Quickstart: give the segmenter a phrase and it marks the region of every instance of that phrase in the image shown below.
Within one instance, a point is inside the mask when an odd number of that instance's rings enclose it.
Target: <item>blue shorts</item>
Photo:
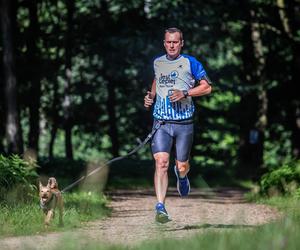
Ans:
[[[152,153],[153,154],[160,152],[166,152],[170,154],[174,142],[175,148],[175,157],[177,161],[183,162],[188,161],[193,141],[193,137],[194,129],[193,123],[185,124],[174,123],[170,123],[166,122],[167,123],[162,124],[159,129],[155,133],[151,143]],[[157,121],[154,121],[153,127],[156,125]]]

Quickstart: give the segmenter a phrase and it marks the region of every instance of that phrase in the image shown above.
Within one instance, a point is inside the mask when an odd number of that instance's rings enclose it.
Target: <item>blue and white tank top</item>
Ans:
[[[166,55],[162,55],[154,60],[154,69],[156,84],[156,101],[154,106],[153,115],[155,119],[164,120],[183,120],[192,118],[194,113],[195,109],[192,99],[190,96],[179,101],[172,103],[170,102],[169,97],[174,89],[183,90],[188,90],[194,87],[196,82],[197,82],[207,75],[201,63],[193,57],[186,55],[180,55],[176,60],[169,60]]]

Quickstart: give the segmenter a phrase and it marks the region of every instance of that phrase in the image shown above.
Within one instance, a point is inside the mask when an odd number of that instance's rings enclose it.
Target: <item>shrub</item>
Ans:
[[[36,190],[36,186],[34,184],[38,176],[36,172],[36,166],[34,163],[30,163],[22,159],[17,155],[13,155],[6,157],[0,154],[0,199],[6,201],[12,201],[18,200],[18,202],[22,201],[26,201],[27,199],[31,197],[32,193]]]
[[[291,161],[276,169],[274,169],[269,172],[265,174],[261,177],[260,184],[261,192],[264,194],[274,195],[275,194],[291,194],[295,192],[299,186],[300,182],[300,161]]]

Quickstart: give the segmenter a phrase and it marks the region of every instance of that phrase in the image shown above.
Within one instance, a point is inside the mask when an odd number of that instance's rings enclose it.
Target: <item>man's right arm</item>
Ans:
[[[152,83],[151,91],[147,91],[147,94],[144,98],[144,107],[149,108],[151,107],[154,101],[154,100],[156,93],[156,80],[154,79]]]
[[[151,91],[151,95],[152,99],[154,99],[156,94],[156,80],[154,79],[152,83]]]

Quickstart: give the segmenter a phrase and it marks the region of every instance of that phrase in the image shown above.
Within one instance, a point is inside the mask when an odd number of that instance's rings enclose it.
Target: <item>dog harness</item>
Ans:
[[[58,192],[52,192],[53,195],[52,196],[48,201],[44,203],[41,199],[40,204],[40,208],[44,211],[48,211],[49,209],[48,205],[53,201],[54,197],[57,198],[57,196]]]

